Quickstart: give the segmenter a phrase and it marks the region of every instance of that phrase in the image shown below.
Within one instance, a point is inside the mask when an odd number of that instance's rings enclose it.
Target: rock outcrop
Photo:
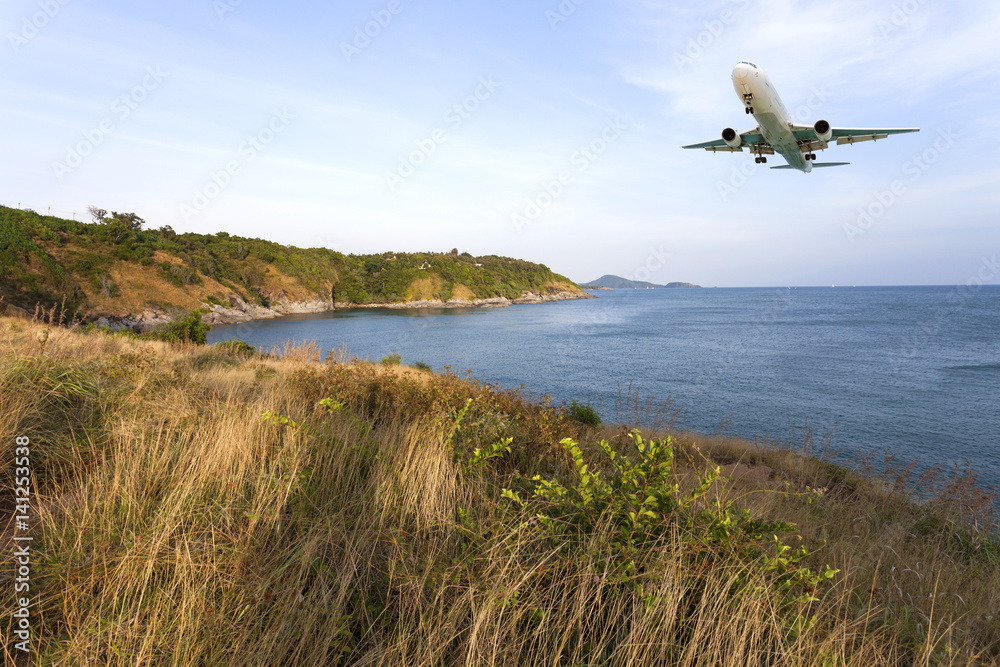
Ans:
[[[542,295],[530,291],[513,300],[503,297],[495,297],[480,299],[455,299],[448,301],[433,299],[400,303],[378,304],[358,304],[347,302],[333,302],[329,299],[316,298],[304,301],[280,300],[266,306],[248,302],[235,294],[229,294],[227,305],[212,304],[201,320],[209,325],[231,324],[278,317],[289,314],[328,312],[332,310],[342,310],[368,308],[397,309],[468,308],[500,308],[512,305],[544,303],[564,300],[597,298],[590,294],[565,290],[556,290]],[[161,324],[169,323],[178,313],[150,308],[137,315],[113,316],[102,316],[96,322],[97,326],[107,326],[114,329],[130,328],[139,333],[144,333]]]
[[[230,294],[228,306],[212,305],[209,312],[202,316],[202,321],[211,325],[236,323],[262,319],[269,319],[289,314],[326,312],[335,308],[333,302],[329,299],[318,298],[302,301],[280,300],[268,306],[249,303],[239,296]]]
[[[512,305],[529,304],[552,302],[565,300],[598,298],[583,291],[578,292],[566,290],[556,290],[543,294],[538,294],[529,291],[512,300],[502,296],[479,299],[454,299],[447,301],[435,299],[426,299],[402,303],[376,304],[359,304],[344,302],[336,302],[336,309],[380,308],[385,309],[418,309],[441,308],[500,308]]]

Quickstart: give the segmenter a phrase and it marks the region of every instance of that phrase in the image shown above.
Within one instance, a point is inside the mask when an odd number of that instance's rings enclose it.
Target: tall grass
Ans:
[[[12,473],[14,436],[30,435],[36,483],[32,608],[37,664],[182,665],[968,665],[1000,662],[1000,550],[987,499],[963,471],[922,485],[895,483],[907,466],[855,472],[782,448],[721,437],[673,434],[669,466],[649,467],[635,447],[635,434],[613,424],[579,430],[563,408],[455,375],[318,358],[316,347],[298,346],[260,355],[235,346],[209,348],[125,339],[0,318],[0,449],[5,483]],[[0,641],[12,660],[13,583],[6,566],[0,584]],[[661,501],[651,517],[629,520],[630,494],[650,494],[657,483]],[[715,478],[714,468],[737,461],[768,475]],[[793,578],[802,568],[818,574],[829,566],[839,572],[824,582]],[[803,555],[782,560],[771,534]],[[794,522],[791,533],[773,526],[754,537],[750,526]]]

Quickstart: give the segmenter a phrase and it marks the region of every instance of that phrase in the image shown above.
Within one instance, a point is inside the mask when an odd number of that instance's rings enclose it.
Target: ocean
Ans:
[[[827,437],[833,458],[849,463],[868,453],[879,458],[889,448],[902,461],[920,460],[922,464],[973,465],[984,487],[1000,486],[1000,286],[933,287],[708,288],[596,291],[597,299],[492,309],[348,310],[213,327],[209,343],[237,337],[266,351],[287,341],[316,341],[323,351],[346,350],[355,356],[376,361],[397,352],[408,365],[422,360],[436,370],[446,367],[504,387],[522,387],[529,393],[592,404],[606,421],[626,414],[621,397],[638,395],[639,407],[671,404],[679,428],[800,444],[806,427],[811,431],[816,450]]]

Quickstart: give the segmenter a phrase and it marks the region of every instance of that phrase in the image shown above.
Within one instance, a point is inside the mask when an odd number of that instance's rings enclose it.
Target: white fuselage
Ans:
[[[734,88],[746,108],[750,109],[760,128],[763,137],[793,168],[808,172],[812,171],[812,163],[806,159],[791,130],[792,121],[789,114],[766,74],[760,67],[748,61],[743,61],[735,65],[732,76]]]

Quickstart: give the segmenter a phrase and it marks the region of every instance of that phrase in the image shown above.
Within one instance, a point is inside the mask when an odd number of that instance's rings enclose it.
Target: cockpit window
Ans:
[[[750,66],[754,68],[755,69],[757,69],[757,67],[754,63],[747,61],[740,61],[739,65],[740,64],[745,64]]]

